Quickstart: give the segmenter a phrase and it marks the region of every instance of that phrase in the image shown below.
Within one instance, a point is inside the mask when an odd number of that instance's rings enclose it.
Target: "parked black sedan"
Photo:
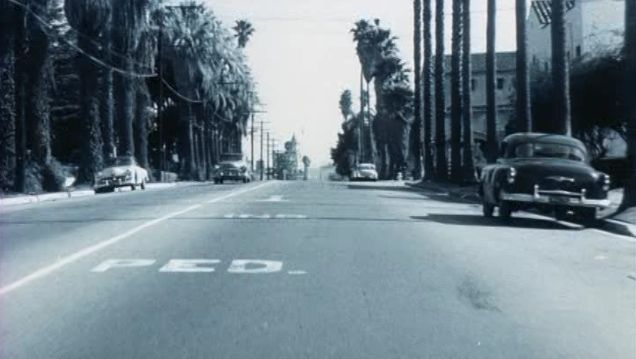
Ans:
[[[492,217],[495,207],[499,207],[499,217],[506,219],[515,211],[534,207],[544,212],[552,212],[557,219],[562,219],[572,212],[584,223],[591,223],[596,219],[597,211],[610,205],[608,194],[610,187],[610,177],[592,168],[589,164],[588,153],[584,144],[577,139],[560,135],[536,133],[519,133],[508,136],[502,141],[498,162],[485,166],[481,174],[479,191],[482,198],[484,216]]]

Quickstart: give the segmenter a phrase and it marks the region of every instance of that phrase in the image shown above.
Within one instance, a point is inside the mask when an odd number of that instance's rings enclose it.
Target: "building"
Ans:
[[[625,0],[567,0],[566,25],[567,53],[572,61],[583,57],[592,56],[619,48],[623,44],[624,21]],[[550,1],[532,0],[527,23],[529,59],[534,69],[548,71],[551,66],[551,32]]]
[[[516,91],[515,87],[516,69],[516,52],[500,52],[496,54],[496,88],[497,114],[497,133],[499,139],[505,136],[506,125],[515,117]],[[487,108],[486,85],[486,53],[471,54],[472,70],[471,90],[473,114],[473,131],[475,141],[481,142],[485,142],[486,138],[486,112]],[[447,111],[446,110],[447,124],[447,131],[450,135],[451,93],[450,79],[451,75],[451,56],[446,56],[446,71],[445,91]]]

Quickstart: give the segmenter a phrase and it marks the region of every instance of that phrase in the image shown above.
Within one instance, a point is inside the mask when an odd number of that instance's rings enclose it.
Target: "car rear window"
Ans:
[[[586,153],[579,148],[563,144],[534,142],[518,144],[513,151],[513,158],[556,158],[565,159],[582,162],[586,160]]]

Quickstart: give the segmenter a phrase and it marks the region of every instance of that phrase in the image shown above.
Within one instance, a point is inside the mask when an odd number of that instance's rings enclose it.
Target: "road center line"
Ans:
[[[205,203],[190,206],[186,208],[149,221],[131,229],[121,234],[92,245],[60,259],[54,263],[39,269],[5,286],[0,288],[0,297],[24,286],[39,278],[44,277],[64,267],[101,250],[119,242],[145,229],[175,217],[192,211],[201,208]],[[262,188],[276,182],[266,182],[259,185],[252,187],[232,192],[222,196],[204,202],[208,204],[214,203]]]

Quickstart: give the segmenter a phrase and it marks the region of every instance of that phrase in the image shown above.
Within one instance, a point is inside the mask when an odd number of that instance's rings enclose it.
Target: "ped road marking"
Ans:
[[[167,220],[192,211],[202,207],[204,204],[197,204],[150,221],[133,228],[121,234],[80,250],[74,253],[60,259],[54,263],[39,269],[25,276],[18,280],[0,288],[0,297],[4,295],[20,288],[42,277],[44,277],[64,267],[101,250],[128,238],[137,233],[147,228],[151,227]],[[208,204],[219,202],[229,198],[260,189],[276,182],[266,182],[256,186],[236,191],[212,199],[204,202]]]
[[[309,217],[305,215],[295,214],[278,214],[274,215],[266,214],[237,214],[231,213],[223,216],[223,218],[228,219],[306,219]]]
[[[266,199],[262,200],[258,200],[258,202],[288,202],[288,201],[283,199],[283,196],[279,195],[273,195]]]
[[[233,259],[227,270],[228,273],[239,274],[257,274],[276,273],[281,271],[283,267],[283,262],[279,261],[256,259]],[[213,265],[221,263],[220,259],[172,259],[158,270],[159,272],[188,273],[211,273],[216,271]],[[98,265],[91,270],[92,272],[101,273],[118,268],[132,268],[147,267],[155,264],[156,260],[152,259],[108,259]],[[288,274],[296,275],[301,274],[306,274],[306,271],[288,271]]]

